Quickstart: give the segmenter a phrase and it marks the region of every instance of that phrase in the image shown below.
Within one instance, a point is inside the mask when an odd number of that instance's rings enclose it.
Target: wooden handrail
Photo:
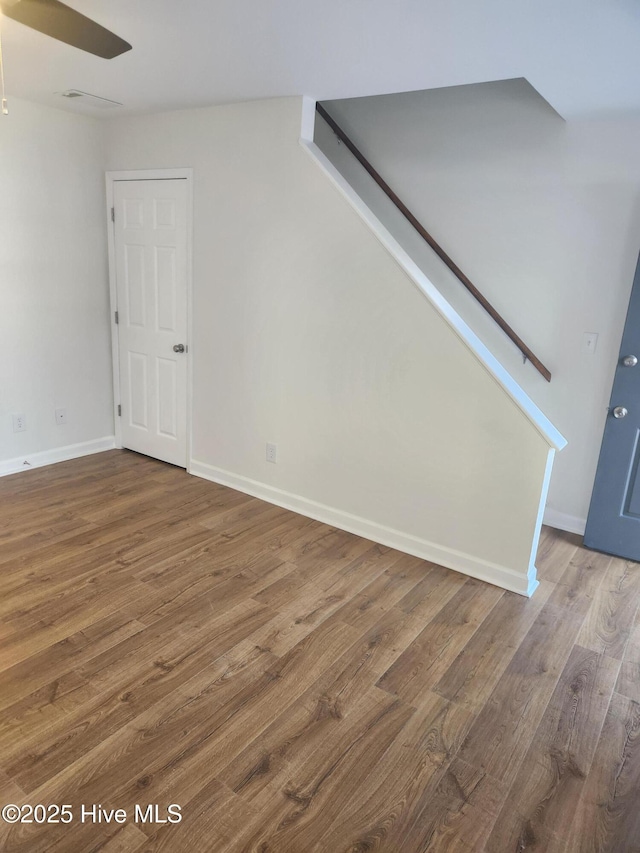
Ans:
[[[474,297],[497,324],[519,349],[526,360],[532,364],[549,383],[552,375],[549,370],[515,332],[511,327],[423,226],[369,162],[343,130],[320,103],[316,103],[316,109],[319,114],[408,221]]]

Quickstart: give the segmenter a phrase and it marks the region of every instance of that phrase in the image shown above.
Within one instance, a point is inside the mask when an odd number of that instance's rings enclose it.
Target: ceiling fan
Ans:
[[[6,16],[51,37],[105,59],[111,59],[131,49],[130,44],[97,23],[58,0],[0,0],[0,11]]]

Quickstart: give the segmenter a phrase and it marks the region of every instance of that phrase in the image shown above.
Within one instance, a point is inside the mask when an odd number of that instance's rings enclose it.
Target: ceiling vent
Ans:
[[[78,90],[72,89],[59,93],[63,97],[69,99],[87,106],[102,109],[110,109],[122,107],[122,103]]]

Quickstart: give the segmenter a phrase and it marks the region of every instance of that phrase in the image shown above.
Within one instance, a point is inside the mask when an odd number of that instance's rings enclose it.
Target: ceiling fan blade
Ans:
[[[49,36],[102,58],[111,59],[131,49],[131,45],[94,21],[71,8],[58,0],[7,0],[0,0],[0,9],[4,15]]]

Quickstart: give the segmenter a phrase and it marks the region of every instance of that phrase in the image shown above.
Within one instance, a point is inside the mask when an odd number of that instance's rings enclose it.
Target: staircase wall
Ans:
[[[413,212],[554,374],[550,385],[528,364],[523,364],[520,353],[413,230],[321,120],[317,127],[317,143],[379,218],[529,396],[567,438],[569,444],[554,464],[545,521],[576,533],[584,530],[619,344],[640,243],[640,121],[602,117],[596,120],[564,122],[526,81],[518,80],[326,103],[327,108]],[[599,333],[594,355],[584,351],[584,332]]]
[[[194,168],[194,229],[193,456],[190,471],[343,528],[525,594],[536,588],[533,558],[554,448],[379,242],[338,189],[298,143],[303,100],[298,97],[120,119],[108,124],[108,169]],[[278,464],[265,461],[265,442],[277,443]]]

